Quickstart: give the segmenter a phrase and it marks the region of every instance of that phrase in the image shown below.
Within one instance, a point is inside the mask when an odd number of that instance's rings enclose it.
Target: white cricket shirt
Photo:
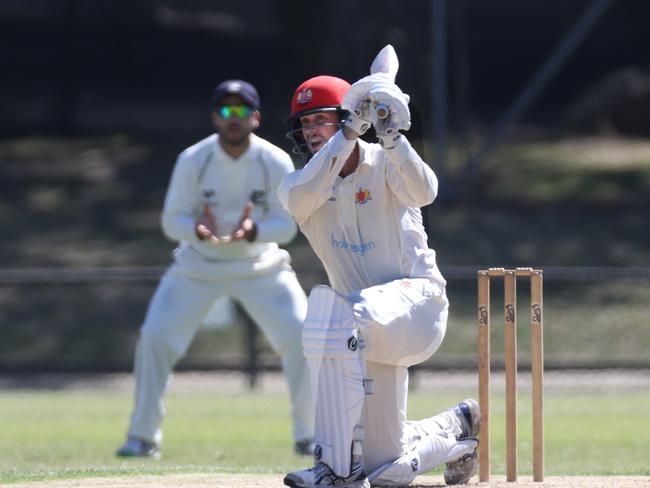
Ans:
[[[276,190],[282,178],[294,169],[290,156],[281,149],[252,133],[249,148],[236,159],[226,153],[218,142],[218,134],[213,134],[185,150],[179,156],[172,175],[162,215],[162,229],[169,238],[181,242],[175,253],[176,261],[182,263],[194,263],[196,270],[206,263],[233,263],[240,260],[249,261],[281,252],[283,260],[287,256],[285,251],[279,250],[277,243],[286,243],[296,235],[297,229],[294,221],[278,201]],[[204,204],[208,205],[215,217],[218,228],[217,235],[229,235],[239,221],[247,201],[252,201],[255,205],[251,215],[257,226],[257,237],[253,243],[243,240],[213,245],[198,238],[195,232],[196,219],[203,213]]]
[[[403,135],[400,137],[395,148],[385,151],[377,144],[368,144],[361,140],[348,142],[339,130],[311,159],[305,167],[290,174],[283,179],[278,192],[281,203],[296,219],[302,231],[323,263],[332,287],[343,294],[402,278],[429,278],[440,290],[444,290],[445,282],[437,267],[434,250],[428,248],[419,207],[432,203],[437,193],[437,179],[434,173],[422,160]],[[343,178],[337,175],[358,142],[360,153],[359,165],[353,173]]]

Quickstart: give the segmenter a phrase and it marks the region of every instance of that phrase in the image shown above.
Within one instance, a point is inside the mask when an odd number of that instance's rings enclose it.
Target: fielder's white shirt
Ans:
[[[278,192],[281,203],[296,219],[302,231],[323,263],[332,287],[343,294],[402,278],[428,278],[442,291],[446,283],[437,267],[434,250],[428,248],[420,208],[432,202],[437,195],[437,179],[434,173],[422,160],[403,135],[394,149],[386,151],[377,144],[369,144],[361,140],[348,141],[339,130],[311,159],[305,167],[290,174],[283,179]],[[345,178],[337,176],[356,144],[360,145],[360,160],[357,169]]]
[[[252,272],[258,271],[264,264],[288,259],[287,253],[279,249],[277,243],[286,243],[295,236],[297,229],[294,221],[278,201],[276,190],[282,178],[294,169],[290,156],[281,149],[252,133],[249,148],[236,159],[227,154],[218,142],[218,134],[213,134],[190,147],[181,153],[174,168],[162,215],[163,232],[171,239],[180,243],[175,253],[176,262],[194,270],[196,274],[209,276],[209,264],[220,264],[220,271],[230,267],[234,271],[248,268]],[[203,213],[204,204],[208,205],[215,218],[218,227],[217,234],[222,236],[230,234],[239,221],[247,201],[252,201],[255,205],[251,215],[257,226],[257,237],[253,243],[243,240],[213,245],[198,238],[195,232],[196,221]]]

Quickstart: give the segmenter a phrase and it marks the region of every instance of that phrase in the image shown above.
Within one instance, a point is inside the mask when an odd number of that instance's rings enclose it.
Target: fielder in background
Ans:
[[[476,471],[480,412],[476,401],[468,399],[433,417],[412,423],[406,420],[408,367],[426,360],[439,348],[445,334],[448,312],[445,282],[437,267],[435,251],[428,248],[419,208],[432,202],[437,194],[437,178],[401,132],[410,129],[409,99],[394,82],[399,62],[391,45],[381,51],[371,66],[371,75],[350,86],[344,79],[320,75],[301,84],[292,97],[291,111],[294,127],[290,134],[298,150],[312,156],[304,168],[285,177],[278,191],[281,203],[294,216],[325,268],[332,287],[320,285],[311,290],[303,333],[303,346],[310,368],[316,408],[315,441],[315,467],[290,473],[284,479],[285,485],[295,488],[331,486],[353,488],[408,485],[418,475],[446,462],[445,481],[449,484],[465,483]],[[368,144],[358,137],[374,125],[379,144]]]
[[[205,138],[181,153],[175,166],[162,213],[162,228],[167,237],[180,243],[174,254],[174,262],[162,278],[149,306],[136,348],[134,369],[136,378],[135,404],[125,444],[116,452],[117,456],[158,457],[162,436],[160,426],[164,416],[163,398],[173,366],[184,356],[202,320],[217,298],[225,295],[239,301],[262,330],[274,349],[281,357],[291,397],[295,450],[300,454],[312,454],[314,415],[308,369],[301,347],[301,329],[307,306],[306,297],[290,265],[290,256],[276,244],[289,242],[297,232],[295,222],[280,205],[276,192],[281,179],[294,169],[290,156],[282,150],[254,134],[261,121],[259,96],[255,88],[243,80],[228,80],[216,86],[212,102],[212,118],[218,133]]]

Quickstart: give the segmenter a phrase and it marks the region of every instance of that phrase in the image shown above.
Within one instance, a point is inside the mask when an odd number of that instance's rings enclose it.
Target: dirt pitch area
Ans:
[[[283,487],[282,475],[228,474],[185,474],[179,475],[100,478],[91,478],[15,484],[8,485],[7,488],[266,488]],[[530,477],[521,477],[517,483],[506,482],[504,477],[495,476],[491,482],[478,484],[476,477],[467,486],[476,486],[480,488],[511,488],[515,487],[546,488],[572,487],[579,488],[633,488],[641,487],[650,488],[650,477],[633,476],[605,477],[547,477],[545,481],[541,483],[533,482]],[[418,483],[410,486],[414,488],[430,488],[446,486],[441,476],[423,476],[417,479]]]

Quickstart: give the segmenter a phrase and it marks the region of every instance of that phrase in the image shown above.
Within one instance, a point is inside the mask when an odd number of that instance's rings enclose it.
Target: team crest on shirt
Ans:
[[[366,188],[366,189],[359,188],[355,193],[355,203],[358,204],[365,204],[370,200],[372,200],[371,192]]]
[[[301,90],[297,95],[296,101],[299,105],[303,105],[310,102],[312,100],[313,94],[311,89],[307,88],[308,89]]]

